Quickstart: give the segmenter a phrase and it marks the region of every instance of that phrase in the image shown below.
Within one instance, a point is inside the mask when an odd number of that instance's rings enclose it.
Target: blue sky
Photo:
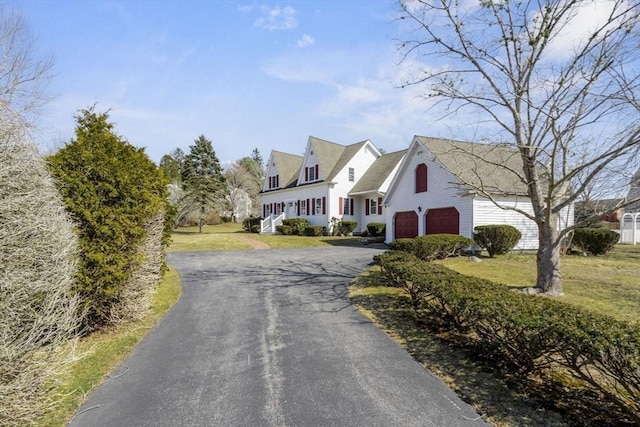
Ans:
[[[221,162],[235,161],[258,148],[266,160],[272,149],[301,155],[309,135],[348,145],[366,139],[389,152],[406,148],[414,135],[449,136],[447,128],[428,114],[426,105],[415,89],[396,89],[406,63],[401,63],[395,39],[400,28],[394,20],[398,6],[393,0],[305,1],[55,1],[5,1],[5,6],[15,6],[22,12],[41,50],[55,55],[55,74],[49,88],[52,100],[44,110],[36,137],[45,148],[60,146],[73,137],[74,117],[78,110],[96,104],[99,111],[109,110],[117,132],[137,146],[144,147],[154,162],[177,147],[186,150],[201,133],[210,138]]]

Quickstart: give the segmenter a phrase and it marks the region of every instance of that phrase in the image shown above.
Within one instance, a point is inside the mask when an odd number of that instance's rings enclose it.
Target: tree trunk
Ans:
[[[538,228],[539,232],[539,247],[537,253],[537,281],[535,289],[539,292],[549,295],[558,296],[562,296],[563,294],[560,267],[560,247],[558,237],[558,232],[555,228],[553,222],[551,224],[547,223],[539,224]]]

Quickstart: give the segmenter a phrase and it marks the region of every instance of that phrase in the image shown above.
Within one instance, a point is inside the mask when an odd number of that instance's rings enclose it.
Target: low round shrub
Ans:
[[[248,232],[259,233],[260,230],[260,226],[261,218],[253,217],[248,217],[243,220],[242,227],[244,231]],[[256,224],[258,227],[257,231],[253,231]]]
[[[385,235],[385,230],[386,224],[384,223],[376,222],[372,222],[367,224],[367,229],[370,235],[374,237],[381,236]]]
[[[576,246],[583,252],[588,252],[594,255],[601,255],[606,254],[611,251],[617,242],[619,241],[620,235],[614,231],[602,228],[578,228],[574,230],[572,243]]]
[[[319,236],[323,235],[323,227],[321,226],[310,226],[306,228],[305,227],[304,234],[306,236]]]
[[[352,233],[356,228],[358,224],[358,222],[356,221],[342,220],[339,226],[339,230],[340,234],[344,235],[348,235]]]
[[[516,228],[510,225],[485,225],[475,227],[473,235],[474,241],[481,247],[485,249],[492,258],[496,255],[502,255],[507,253],[513,249],[521,238],[522,236],[521,232]]]
[[[293,229],[291,226],[287,225],[278,225],[275,230],[283,235],[293,235]]]
[[[399,239],[392,242],[389,246],[389,250],[397,250],[411,253],[421,260],[428,261],[450,257],[459,256],[463,250],[473,244],[472,240],[461,235],[445,234],[430,234],[432,235],[421,236],[411,239]]]
[[[291,227],[291,231],[290,234],[295,235],[304,235],[304,231],[309,225],[309,221],[305,218],[289,218],[283,220],[283,225]]]

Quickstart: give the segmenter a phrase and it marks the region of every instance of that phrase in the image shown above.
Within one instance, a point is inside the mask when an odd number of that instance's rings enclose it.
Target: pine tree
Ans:
[[[210,212],[223,203],[226,192],[226,183],[221,166],[210,141],[204,135],[200,135],[190,147],[190,152],[185,157],[181,172],[184,193],[183,202],[189,211],[198,213],[199,232],[201,232],[206,218]]]

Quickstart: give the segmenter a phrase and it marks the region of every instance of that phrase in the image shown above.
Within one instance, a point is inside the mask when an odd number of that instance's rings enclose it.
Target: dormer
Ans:
[[[276,151],[272,151],[267,164],[265,180],[263,187],[263,192],[271,191],[289,187],[296,184],[296,179],[300,170],[300,166],[302,162],[302,157]]]

